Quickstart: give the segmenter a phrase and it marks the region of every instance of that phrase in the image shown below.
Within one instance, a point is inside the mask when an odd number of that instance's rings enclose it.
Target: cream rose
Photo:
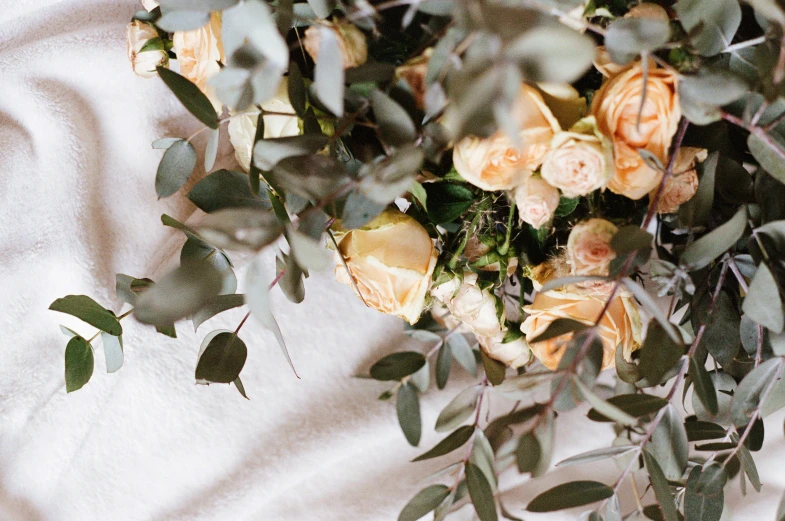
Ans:
[[[160,48],[146,50],[141,52],[147,42],[160,36],[155,28],[149,24],[136,20],[127,25],[127,52],[130,63],[131,62],[134,73],[145,78],[150,78],[157,75],[156,66],[166,66],[168,63],[168,56],[161,43]]]
[[[611,143],[597,130],[595,118],[590,116],[579,121],[568,132],[560,132],[555,135],[551,144],[551,150],[546,157],[541,168],[541,176],[552,186],[560,189],[565,197],[571,198],[586,195],[598,189],[604,189],[613,174],[613,159]]]
[[[641,198],[658,185],[663,174],[648,166],[640,156],[638,149],[645,149],[666,164],[669,147],[681,117],[677,91],[677,77],[674,72],[649,66],[645,100],[641,109],[641,100],[643,96],[643,68],[639,60],[610,78],[596,93],[591,108],[591,114],[596,117],[599,130],[613,141],[616,172],[607,186],[612,192],[637,200]],[[640,111],[640,123],[638,127],[638,115]]]
[[[288,86],[286,78],[284,78],[275,97],[261,104],[262,110],[279,113],[274,115],[263,115],[264,127],[264,139],[295,136],[301,133],[299,120],[290,102],[288,95]],[[228,124],[228,130],[230,141],[235,150],[235,156],[238,162],[245,171],[249,170],[253,153],[253,149],[258,113],[252,113],[232,116]]]
[[[517,368],[526,364],[531,360],[532,352],[525,340],[523,336],[505,343],[503,338],[496,337],[490,338],[478,336],[477,338],[481,348],[489,357],[503,363],[508,367]]]
[[[179,62],[180,74],[194,83],[210,100],[217,112],[221,112],[222,104],[216,95],[214,87],[208,84],[208,79],[217,74],[220,70],[219,62],[225,62],[225,57],[221,37],[221,13],[212,13],[209,23],[199,29],[175,32],[172,39],[174,52]]]
[[[428,48],[423,54],[408,61],[402,65],[396,68],[396,78],[401,79],[406,82],[411,90],[418,108],[423,109],[425,106],[425,96],[427,89],[425,78],[427,74],[429,61],[433,48]]]
[[[418,320],[425,306],[425,299],[431,284],[431,279],[438,256],[434,243],[423,226],[413,218],[397,210],[387,209],[379,216],[363,227],[342,233],[339,239],[337,253],[342,256],[348,268],[348,273],[340,259],[336,265],[336,279],[340,282],[354,286],[368,306],[384,313],[398,316],[413,324]]]
[[[559,191],[541,178],[537,177],[531,177],[515,189],[513,194],[518,211],[520,220],[529,224],[537,230],[551,221],[558,206],[560,198]]]
[[[500,130],[488,138],[469,136],[458,142],[453,149],[453,162],[458,173],[468,182],[484,190],[492,191],[512,189],[525,181],[541,164],[555,133],[561,130],[558,122],[551,112],[538,91],[532,87],[524,84],[521,89],[513,111],[520,127],[519,139],[521,143],[520,149],[506,133]]]
[[[355,26],[349,22],[339,21],[335,23],[325,21],[321,24],[309,26],[304,33],[303,46],[313,60],[317,63],[320,50],[323,30],[329,30],[333,32],[336,38],[342,59],[344,69],[356,67],[366,62],[368,53],[365,35]]]
[[[532,343],[535,338],[543,333],[552,322],[559,318],[567,318],[593,325],[600,315],[609,295],[607,288],[583,288],[576,286],[566,286],[559,289],[537,294],[532,304],[523,308],[528,315],[521,327],[534,355],[547,367],[552,370],[556,369],[573,334],[569,333],[549,340]],[[631,294],[622,289],[616,294],[599,323],[597,331],[603,346],[602,369],[615,366],[615,350],[621,346],[624,358],[629,361],[633,351],[639,348],[641,343],[641,320],[638,306]]]
[[[592,218],[573,227],[568,238],[567,249],[567,257],[571,275],[586,276],[596,275],[601,276],[608,276],[610,263],[617,255],[611,247],[611,240],[618,230],[616,226],[607,220],[596,218]]]
[[[696,163],[704,161],[708,154],[707,150],[690,147],[680,148],[675,161],[672,175],[667,179],[658,203],[657,213],[672,213],[677,212],[680,206],[691,199],[695,194],[698,188],[699,182],[696,170]],[[650,201],[653,202],[657,189],[656,187],[650,194]]]

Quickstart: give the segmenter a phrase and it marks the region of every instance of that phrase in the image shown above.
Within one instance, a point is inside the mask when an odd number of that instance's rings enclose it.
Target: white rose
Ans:
[[[522,336],[514,340],[505,343],[502,338],[497,337],[492,338],[478,337],[478,341],[482,349],[489,357],[501,362],[510,367],[517,368],[526,364],[531,360],[532,352],[524,337]]]
[[[225,62],[225,57],[221,37],[221,18],[220,13],[213,13],[208,23],[201,28],[189,31],[176,31],[172,38],[174,52],[179,62],[180,74],[195,84],[210,100],[216,111],[220,113],[222,109],[222,104],[216,95],[214,87],[208,84],[208,80],[221,70],[219,62]]]
[[[558,206],[560,198],[559,191],[541,178],[535,177],[530,177],[526,182],[516,188],[513,193],[516,205],[518,209],[520,220],[529,224],[537,230],[546,224],[553,218],[555,211]]]
[[[145,78],[151,78],[157,74],[156,67],[168,65],[168,56],[162,45],[160,49],[153,49],[140,52],[148,41],[160,37],[155,28],[149,24],[136,20],[127,25],[127,52],[130,63],[131,62],[134,73]]]
[[[264,126],[264,138],[276,138],[293,136],[301,134],[298,118],[289,100],[287,89],[287,82],[284,78],[275,97],[262,104],[262,110],[279,113],[284,115],[267,115],[263,116]],[[252,113],[233,116],[228,125],[228,131],[231,143],[235,149],[235,155],[238,162],[247,172],[250,167],[258,113]]]

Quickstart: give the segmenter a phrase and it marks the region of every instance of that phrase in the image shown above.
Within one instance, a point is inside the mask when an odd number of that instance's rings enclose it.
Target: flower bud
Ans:
[[[145,78],[151,78],[157,74],[156,66],[168,66],[168,56],[161,41],[158,33],[152,25],[138,20],[136,20],[127,25],[127,52],[130,63],[131,62],[134,73]],[[158,37],[159,46],[150,41]]]
[[[513,194],[519,214],[520,220],[529,224],[536,229],[538,229],[547,224],[552,219],[559,204],[560,196],[558,190],[539,177],[530,177],[525,183],[515,188]]]

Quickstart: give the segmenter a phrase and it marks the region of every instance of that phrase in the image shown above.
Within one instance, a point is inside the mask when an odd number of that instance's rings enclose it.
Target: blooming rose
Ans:
[[[338,251],[348,267],[348,272],[340,260],[335,267],[336,279],[340,282],[351,285],[352,278],[359,293],[368,306],[382,312],[398,316],[413,324],[419,319],[425,305],[425,298],[430,287],[432,274],[439,256],[432,240],[423,226],[413,218],[395,209],[387,209],[379,216],[363,227],[343,233],[339,238]]]
[[[521,143],[520,149],[504,131],[499,131],[487,138],[469,136],[458,142],[453,149],[453,162],[458,173],[468,182],[484,190],[490,191],[511,189],[521,184],[538,168],[549,149],[551,139],[555,133],[561,130],[558,122],[551,112],[538,91],[529,85],[523,84],[514,107],[514,114],[520,128],[519,139]]]
[[[418,108],[423,109],[425,106],[425,96],[427,89],[425,78],[427,74],[430,56],[434,50],[429,47],[423,54],[408,61],[402,65],[396,68],[396,78],[401,79],[407,83],[411,90]]]
[[[602,276],[608,276],[610,263],[616,255],[610,244],[613,237],[619,229],[611,222],[597,218],[593,218],[575,225],[569,235],[567,246],[567,255],[572,275],[585,276],[595,275]]]
[[[625,68],[606,82],[596,93],[592,103],[591,114],[595,116],[599,130],[613,141],[616,173],[607,186],[611,191],[633,199],[640,199],[659,184],[662,174],[648,166],[640,156],[638,149],[645,149],[665,163],[671,142],[681,116],[677,92],[677,75],[669,70],[649,66],[645,100],[641,108],[644,74],[642,64],[638,61]],[[641,122],[638,127],[638,114]]]
[[[559,132],[555,135],[551,144],[551,150],[546,157],[541,168],[541,175],[551,186],[559,188],[566,197],[572,198],[585,195],[597,189],[605,187],[613,174],[613,158],[611,144],[597,129],[595,117],[589,116],[576,123],[569,131]]]
[[[523,308],[528,315],[520,327],[535,356],[547,367],[552,370],[556,370],[573,333],[568,333],[548,340],[532,343],[535,338],[543,333],[552,322],[559,318],[566,318],[593,325],[602,311],[609,295],[607,288],[586,288],[570,285],[559,289],[537,294],[532,304]],[[641,339],[641,320],[638,306],[631,294],[625,290],[620,290],[614,297],[598,325],[597,332],[603,346],[602,369],[615,366],[615,350],[621,345],[623,357],[629,361],[633,351],[640,347]]]
[[[159,2],[156,0],[141,0],[141,2],[143,6],[148,12],[153,10],[154,9],[159,6]]]
[[[180,74],[195,84],[211,101],[216,111],[221,112],[222,104],[218,99],[212,86],[206,81],[220,71],[219,61],[224,63],[225,59],[221,37],[221,20],[220,13],[213,13],[208,23],[199,29],[175,32],[172,39],[174,52],[179,62]]]
[[[696,163],[704,161],[708,154],[707,150],[689,147],[680,148],[675,161],[672,175],[667,179],[658,203],[657,213],[674,213],[684,203],[690,200],[695,194],[699,185],[698,177],[695,167]],[[657,187],[650,194],[650,200],[653,202]]]
[[[156,69],[157,66],[164,66],[168,64],[168,56],[161,43],[160,48],[147,50],[140,52],[148,41],[160,37],[155,28],[149,24],[136,20],[127,25],[127,53],[135,74],[147,78],[151,78],[157,74]]]
[[[264,138],[276,138],[294,136],[301,134],[298,118],[288,96],[287,81],[285,77],[279,87],[278,92],[275,97],[261,104],[262,109],[266,111],[280,113],[275,115],[263,115],[264,127]],[[231,143],[235,149],[235,156],[239,164],[247,171],[249,170],[252,156],[258,113],[252,113],[232,116],[228,124],[228,131]]]
[[[310,56],[317,62],[320,49],[323,30],[329,30],[333,32],[336,38],[342,59],[344,69],[356,67],[366,62],[368,53],[365,35],[355,26],[348,22],[339,21],[335,23],[325,22],[320,25],[312,25],[304,32],[303,46]]]
[[[560,198],[559,191],[541,178],[537,177],[531,177],[515,189],[513,193],[516,205],[518,209],[520,220],[529,224],[536,229],[540,228],[551,220],[559,203]]]

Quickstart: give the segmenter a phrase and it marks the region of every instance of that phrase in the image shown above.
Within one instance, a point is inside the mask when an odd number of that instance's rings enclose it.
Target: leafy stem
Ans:
[[[120,315],[116,317],[118,321],[130,315],[134,310],[134,308],[132,308]],[[103,332],[102,330],[98,330],[88,341],[89,344],[93,344],[91,343]]]

